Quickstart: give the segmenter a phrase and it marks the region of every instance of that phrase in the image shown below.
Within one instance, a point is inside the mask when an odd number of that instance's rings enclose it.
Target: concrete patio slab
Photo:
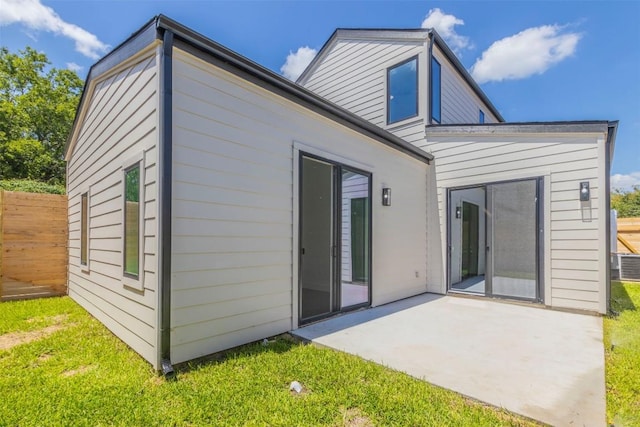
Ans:
[[[347,314],[301,328],[293,332],[297,336],[328,347],[358,355],[437,385],[552,425],[591,426],[605,426],[606,414],[602,318],[594,316],[577,314],[488,300],[424,294],[419,296],[378,307]]]

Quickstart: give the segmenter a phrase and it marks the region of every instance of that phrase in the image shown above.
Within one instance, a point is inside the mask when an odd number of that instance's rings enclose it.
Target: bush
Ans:
[[[17,179],[11,180],[0,180],[0,190],[13,191],[17,191],[33,193],[60,194],[65,194],[66,190],[65,186],[60,184],[49,184],[49,183],[31,180]]]

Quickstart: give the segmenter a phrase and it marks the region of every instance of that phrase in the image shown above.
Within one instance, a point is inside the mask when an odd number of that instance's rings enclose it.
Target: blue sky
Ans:
[[[74,68],[83,79],[92,63],[126,38],[156,14],[162,13],[255,61],[279,73],[295,77],[337,27],[388,28],[417,28],[423,25],[435,27],[456,52],[507,121],[620,120],[612,173],[612,186],[618,189],[640,184],[640,24],[640,1],[270,1],[200,1],[0,0],[0,44],[15,52],[29,45],[47,54],[53,66]]]

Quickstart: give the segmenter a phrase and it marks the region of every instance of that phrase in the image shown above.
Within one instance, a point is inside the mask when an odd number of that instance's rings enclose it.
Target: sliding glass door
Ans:
[[[535,301],[542,301],[541,253],[542,249],[542,178],[493,183],[448,190],[448,201],[449,291]]]
[[[368,305],[370,301],[370,263],[371,243],[370,238],[371,218],[370,175],[346,166],[303,154],[300,165],[300,266],[299,275],[300,319],[302,323],[324,317],[347,309]]]

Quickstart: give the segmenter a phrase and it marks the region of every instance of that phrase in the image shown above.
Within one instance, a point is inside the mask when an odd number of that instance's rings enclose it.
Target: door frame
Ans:
[[[487,247],[489,243],[489,233],[492,228],[487,214],[484,215],[485,227],[485,275],[485,291],[484,295],[472,294],[484,297],[511,300],[515,300],[538,303],[545,303],[545,220],[544,216],[545,208],[545,196],[544,176],[533,176],[514,179],[493,181],[446,188],[446,211],[445,215],[446,221],[446,289],[447,293],[468,294],[460,290],[452,289],[451,279],[452,275],[452,264],[451,260],[452,248],[451,193],[455,191],[476,188],[485,188],[485,210],[488,210],[488,197],[487,186],[535,180],[537,204],[536,209],[536,274],[537,278],[536,289],[536,298],[532,299],[514,296],[494,295],[486,279],[492,272],[491,261],[493,254],[489,254]]]
[[[337,315],[337,314],[370,306],[372,301],[372,282],[373,222],[372,173],[354,166],[300,149],[297,153],[297,186],[297,204],[297,225],[297,244],[293,246],[297,253],[297,282],[296,286],[297,292],[297,325],[303,325]],[[302,247],[301,243],[304,218],[302,214],[303,192],[303,158],[310,159],[332,165],[334,181],[333,196],[333,221],[334,227],[332,231],[334,244],[332,282],[332,293],[331,304],[333,308],[330,312],[303,319],[301,314],[303,305],[301,288],[302,282]],[[368,219],[368,262],[367,269],[368,279],[367,302],[357,304],[342,308],[341,303],[342,238],[341,236],[342,224],[341,214],[342,210],[342,170],[350,171],[367,177]]]

